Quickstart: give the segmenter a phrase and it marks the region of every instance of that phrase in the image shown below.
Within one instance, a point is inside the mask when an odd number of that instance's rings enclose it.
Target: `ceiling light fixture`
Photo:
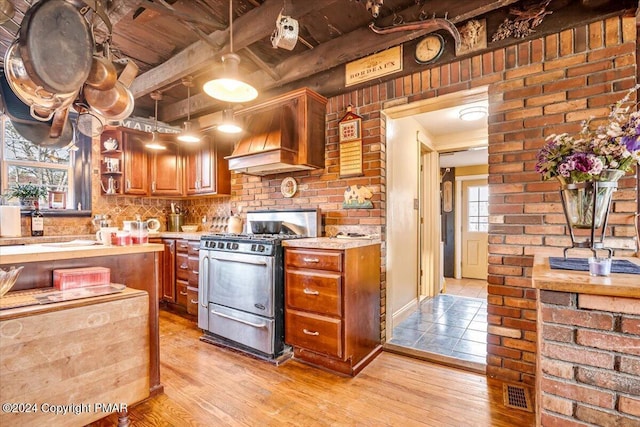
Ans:
[[[149,142],[145,143],[145,147],[150,149],[157,150],[163,150],[167,148],[166,145],[159,140],[159,135],[157,122],[158,112],[158,101],[162,99],[162,93],[158,91],[155,91],[150,94],[150,96],[155,102],[155,109],[154,122],[155,128],[152,132],[152,137]]]
[[[228,108],[222,111],[222,123],[216,128],[221,132],[233,134],[242,132],[242,128],[238,125],[233,116],[233,108]]]
[[[240,58],[237,54],[233,53],[233,10],[232,5],[233,1],[229,0],[229,26],[230,52],[222,56],[223,68],[223,72],[222,76],[209,81],[204,84],[203,89],[207,95],[222,101],[231,102],[247,102],[255,99],[258,95],[257,90],[248,83],[242,80],[239,75],[239,68]]]
[[[191,143],[198,143],[201,139],[191,128],[192,123],[190,121],[190,88],[193,87],[193,80],[191,76],[189,76],[182,79],[182,84],[187,87],[187,120],[184,124],[184,128],[182,132],[178,135],[177,139],[182,142]]]
[[[459,119],[465,121],[473,121],[481,119],[487,117],[487,107],[480,105],[476,105],[478,106],[473,106],[461,109],[459,112]]]

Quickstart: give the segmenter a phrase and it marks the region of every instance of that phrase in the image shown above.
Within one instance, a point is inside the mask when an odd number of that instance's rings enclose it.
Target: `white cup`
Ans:
[[[115,235],[119,228],[115,227],[105,227],[100,229],[96,232],[96,240],[100,243],[106,245],[111,245],[112,239],[112,235]]]

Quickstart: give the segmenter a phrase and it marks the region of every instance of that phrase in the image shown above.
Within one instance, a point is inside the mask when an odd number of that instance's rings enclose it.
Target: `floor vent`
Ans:
[[[507,407],[524,410],[529,412],[533,412],[529,390],[529,389],[518,385],[508,384],[503,384],[503,391],[504,405]]]

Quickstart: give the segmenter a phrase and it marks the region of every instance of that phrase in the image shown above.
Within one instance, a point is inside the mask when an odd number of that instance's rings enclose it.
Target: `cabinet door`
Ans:
[[[144,133],[126,132],[123,132],[123,160],[124,186],[123,193],[130,195],[140,195],[144,196],[148,195],[148,158],[147,153],[144,148]]]
[[[163,239],[164,248],[163,257],[161,279],[162,277],[162,299],[165,301],[175,303],[176,301],[175,265],[176,247],[176,242],[172,239]]]
[[[196,151],[190,151],[185,154],[185,190],[187,195],[198,194],[200,193],[200,185],[202,172],[201,157],[202,150],[198,150]]]
[[[178,145],[173,144],[168,144],[167,149],[153,154],[151,160],[151,195],[158,196],[183,196],[183,179],[182,159]]]
[[[185,170],[186,194],[230,194],[230,172],[228,168],[228,163],[223,156],[230,154],[228,147],[217,147],[209,139],[205,139],[201,144],[200,148],[185,155]]]

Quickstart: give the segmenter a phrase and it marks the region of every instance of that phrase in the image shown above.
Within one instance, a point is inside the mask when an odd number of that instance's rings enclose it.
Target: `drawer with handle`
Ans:
[[[187,288],[188,284],[186,281],[178,280],[176,282],[176,293],[177,291],[176,300],[177,304],[184,307],[187,307],[188,297]]]
[[[179,253],[188,253],[189,249],[189,242],[188,240],[178,239],[176,242],[176,251]]]
[[[198,316],[198,288],[193,288],[195,287],[188,286],[186,290],[187,296],[186,294],[187,300],[187,313],[193,315]]]
[[[321,316],[290,309],[286,311],[285,323],[287,326],[285,329],[285,342],[291,345],[304,348],[316,352],[339,358],[343,358],[342,333],[342,321],[339,319]]]
[[[294,270],[290,269],[286,271],[285,286],[285,299],[287,304],[287,308],[292,308],[324,314],[336,316],[342,316],[342,310],[341,296],[342,292],[342,276],[338,273],[329,273]]]
[[[190,268],[189,267],[189,259],[186,253],[176,253],[176,275],[177,279],[182,279],[180,280],[188,281]]]
[[[285,252],[285,266],[290,267],[325,270],[336,271],[342,271],[342,252],[322,251],[309,250],[291,249],[287,248]]]

